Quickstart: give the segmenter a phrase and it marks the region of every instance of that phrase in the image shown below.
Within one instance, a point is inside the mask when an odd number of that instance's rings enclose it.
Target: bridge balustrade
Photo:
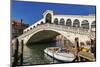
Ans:
[[[36,32],[34,31],[41,30],[52,29],[61,31],[72,32],[73,33],[86,35],[93,36],[95,35],[95,32],[90,31],[92,30],[80,28],[72,27],[61,25],[52,24],[46,23],[47,24],[43,24],[36,27],[32,29],[25,33],[24,33],[20,36],[18,37],[24,37],[30,34]]]

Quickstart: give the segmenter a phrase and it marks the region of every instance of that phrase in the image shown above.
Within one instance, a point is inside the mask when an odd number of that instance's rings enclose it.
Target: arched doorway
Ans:
[[[49,12],[46,16],[45,22],[47,23],[51,23],[52,21],[52,16]]]
[[[72,26],[72,22],[71,19],[67,19],[66,24],[66,26]]]
[[[64,18],[61,18],[60,21],[60,25],[64,25],[65,21]]]
[[[89,24],[88,20],[83,20],[81,26],[81,27],[85,29],[89,29]]]
[[[97,31],[95,30],[96,28],[96,21],[93,21],[91,25],[91,30],[93,31]]]
[[[58,19],[56,17],[54,20],[54,24],[57,24],[58,26]]]
[[[73,22],[73,27],[80,27],[80,23],[78,19],[75,19]]]

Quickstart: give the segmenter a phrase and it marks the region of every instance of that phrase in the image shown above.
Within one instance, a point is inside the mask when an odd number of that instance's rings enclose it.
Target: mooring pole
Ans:
[[[77,36],[75,39],[77,52],[77,57],[76,55],[77,61],[80,61],[79,54],[78,56],[79,50],[79,38]]]
[[[15,46],[14,59],[14,63],[13,61],[12,66],[14,66],[18,65],[18,58],[19,60],[18,54],[19,46],[19,42],[17,38],[15,41]]]
[[[20,61],[20,65],[23,65],[23,51],[24,47],[23,40],[21,42],[21,50]]]
[[[95,59],[96,57],[96,39],[94,37],[94,41],[92,38],[91,41],[91,51],[94,55]]]

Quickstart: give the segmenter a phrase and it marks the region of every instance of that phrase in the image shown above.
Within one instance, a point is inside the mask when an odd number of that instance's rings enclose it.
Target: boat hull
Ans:
[[[45,49],[44,52],[48,55],[58,60],[65,62],[72,62],[75,58],[73,54],[73,57],[68,56],[64,56],[60,53],[61,54],[51,51],[50,51],[47,49]],[[68,55],[67,53],[66,55]]]

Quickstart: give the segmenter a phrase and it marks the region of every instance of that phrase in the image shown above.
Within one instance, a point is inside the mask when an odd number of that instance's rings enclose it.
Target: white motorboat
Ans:
[[[57,47],[49,47],[45,49],[44,52],[50,56],[58,60],[65,62],[70,62],[74,60],[75,59],[75,55],[70,52],[67,50],[63,48],[64,49]]]

